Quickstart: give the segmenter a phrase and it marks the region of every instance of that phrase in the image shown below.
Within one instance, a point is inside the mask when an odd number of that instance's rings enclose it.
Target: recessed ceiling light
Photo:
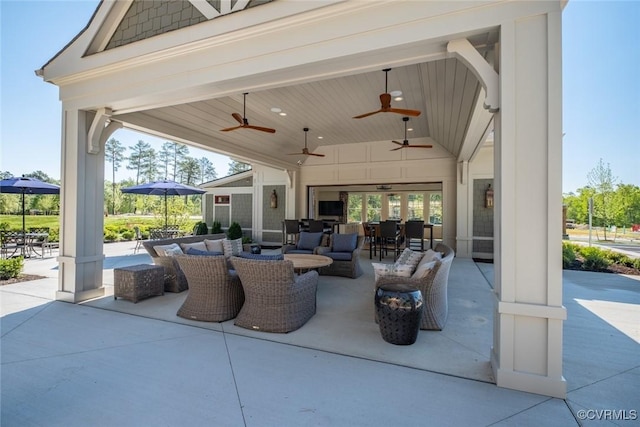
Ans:
[[[319,136],[316,138],[320,139],[323,139],[323,136]]]
[[[273,107],[269,110],[275,113],[280,113],[282,110],[279,108],[277,107]]]
[[[400,97],[402,95],[402,91],[398,90],[395,90],[390,92],[390,95],[394,97]]]
[[[394,101],[402,101],[403,99],[403,97],[402,96],[398,96],[394,98]]]
[[[285,116],[288,114],[284,112],[280,112],[279,115],[281,116]]]
[[[407,131],[412,131],[415,129],[411,128],[408,128]]]

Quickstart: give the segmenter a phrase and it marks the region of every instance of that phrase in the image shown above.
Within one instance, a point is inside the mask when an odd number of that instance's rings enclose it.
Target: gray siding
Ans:
[[[220,222],[222,227],[227,228],[230,224],[230,210],[229,206],[217,206],[215,209],[215,220],[219,221]]]
[[[493,221],[494,215],[494,208],[485,208],[485,193],[490,183],[493,189],[493,179],[475,179],[473,185],[473,236],[482,237],[494,237]],[[473,240],[473,252],[493,253],[493,240]]]
[[[252,194],[231,194],[232,218],[232,222],[238,222],[243,230],[243,235],[246,230],[251,230],[252,224],[252,207],[253,199]]]
[[[262,208],[263,218],[262,228],[268,230],[280,230],[282,227],[282,222],[285,218],[285,208],[286,204],[285,195],[285,185],[276,185],[272,186],[263,186],[263,204]],[[278,204],[276,209],[270,207],[270,202],[271,194],[275,188],[278,199]],[[272,241],[281,241],[283,237],[279,236],[276,240],[269,240]]]

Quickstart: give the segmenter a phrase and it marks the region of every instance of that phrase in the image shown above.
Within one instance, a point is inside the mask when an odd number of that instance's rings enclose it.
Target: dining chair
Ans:
[[[380,230],[380,236],[379,240],[380,244],[379,253],[379,259],[381,262],[384,251],[385,257],[388,253],[389,246],[393,246],[394,260],[395,261],[399,253],[401,236],[397,221],[382,221],[379,226]]]
[[[283,244],[286,245],[290,244],[295,246],[299,238],[300,228],[300,224],[298,220],[292,219],[284,219],[284,233]]]
[[[320,220],[309,219],[309,232],[313,233],[316,232],[324,232],[324,221]]]
[[[141,231],[139,227],[138,226],[134,226],[135,237],[136,241],[136,245],[134,249],[134,255],[142,246],[142,241],[143,239]]]
[[[424,220],[410,220],[406,222],[404,227],[405,231],[405,246],[413,250],[418,250],[424,252]]]

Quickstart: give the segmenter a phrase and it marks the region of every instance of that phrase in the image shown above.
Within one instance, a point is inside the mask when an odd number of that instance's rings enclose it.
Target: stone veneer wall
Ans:
[[[282,222],[285,218],[285,211],[286,201],[285,199],[286,189],[284,185],[265,185],[263,188],[263,201],[262,212],[263,216],[262,227],[265,230],[282,230]],[[282,234],[275,232],[263,232],[262,237],[262,241],[271,242],[282,242]],[[278,199],[278,203],[275,209],[270,207],[270,198],[275,188]]]
[[[494,208],[489,208],[485,207],[485,193],[490,183],[493,189],[493,179],[476,179],[473,183],[473,237],[494,237],[493,221],[494,215]],[[473,240],[473,253],[493,253],[493,240]]]

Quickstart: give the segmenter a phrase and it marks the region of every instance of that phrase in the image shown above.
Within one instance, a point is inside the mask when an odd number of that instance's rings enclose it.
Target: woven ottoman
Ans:
[[[144,264],[118,268],[114,268],[114,300],[119,297],[136,303],[141,300],[154,296],[164,295],[164,267],[153,265]]]

